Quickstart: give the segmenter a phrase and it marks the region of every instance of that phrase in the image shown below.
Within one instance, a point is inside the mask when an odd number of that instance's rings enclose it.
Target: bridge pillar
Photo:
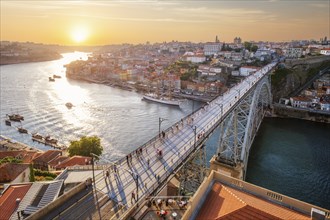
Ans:
[[[236,164],[236,166],[235,167],[228,165],[224,163],[219,162],[216,158],[216,156],[213,156],[210,161],[210,172],[213,170],[217,171],[222,174],[233,177],[239,179],[243,180],[244,178],[244,164],[240,163]]]

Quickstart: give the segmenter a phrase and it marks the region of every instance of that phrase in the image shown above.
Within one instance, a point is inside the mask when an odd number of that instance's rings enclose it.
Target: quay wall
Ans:
[[[272,117],[273,117],[294,118],[306,120],[313,121],[317,122],[330,123],[330,112],[312,110],[299,108],[294,108],[290,106],[287,106],[278,104],[274,104],[273,109]]]

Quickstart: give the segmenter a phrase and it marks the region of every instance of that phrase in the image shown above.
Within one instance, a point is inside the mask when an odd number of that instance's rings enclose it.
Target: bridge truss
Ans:
[[[221,129],[218,141],[218,146],[216,158],[220,163],[233,167],[233,168],[238,167],[242,168],[243,172],[243,178],[244,180],[247,168],[248,158],[251,145],[264,116],[266,111],[269,110],[272,98],[271,96],[270,75],[266,75],[256,85],[246,92],[244,96],[233,106],[233,110],[229,112],[220,124],[220,129]]]

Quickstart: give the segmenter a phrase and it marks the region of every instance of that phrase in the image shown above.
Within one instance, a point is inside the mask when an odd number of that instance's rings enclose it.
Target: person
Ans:
[[[107,169],[106,173],[106,177],[109,178],[109,171]]]
[[[162,137],[165,138],[165,133],[166,132],[162,131]]]
[[[150,159],[148,157],[147,162],[148,168],[150,165]]]
[[[133,198],[136,202],[135,194],[136,193],[132,192],[132,200]]]

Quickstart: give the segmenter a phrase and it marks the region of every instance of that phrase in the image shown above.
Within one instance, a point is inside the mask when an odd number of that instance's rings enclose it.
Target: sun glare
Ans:
[[[73,29],[71,33],[72,40],[76,43],[81,43],[85,41],[88,37],[88,30],[86,28],[82,27],[77,27]]]

